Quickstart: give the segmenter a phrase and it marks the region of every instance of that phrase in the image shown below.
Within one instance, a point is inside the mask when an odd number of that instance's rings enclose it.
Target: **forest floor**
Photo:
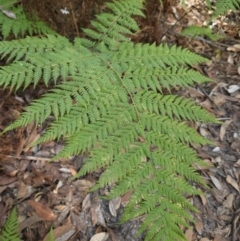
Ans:
[[[193,0],[186,1],[186,5],[177,4],[178,1],[171,1],[162,8],[158,1],[150,0],[146,12],[147,19],[137,19],[142,31],[132,40],[139,42],[175,44],[191,50],[209,59],[207,63],[193,67],[213,81],[200,86],[176,90],[178,94],[192,99],[222,121],[222,125],[206,125],[196,123],[193,127],[203,136],[213,141],[215,146],[194,147],[201,158],[210,165],[207,169],[199,168],[199,172],[207,182],[210,190],[203,190],[205,195],[188,198],[200,212],[194,214],[196,223],[184,231],[188,241],[236,241],[240,240],[240,149],[240,12],[229,13],[225,16],[213,21],[214,32],[224,34],[225,38],[216,42],[203,37],[194,38],[181,36],[180,32],[184,27],[194,25],[203,26],[209,18],[209,12],[206,7],[201,1]],[[140,241],[144,239],[144,235],[137,236],[137,230],[142,221],[138,219],[123,224],[119,224],[120,217],[126,204],[130,197],[130,193],[110,201],[103,200],[99,197],[110,192],[107,188],[88,194],[88,190],[93,186],[101,173],[101,169],[79,180],[71,180],[82,165],[86,156],[76,156],[67,161],[47,162],[64,147],[64,143],[53,141],[33,148],[29,145],[39,137],[41,129],[32,125],[6,133],[0,137],[0,227],[3,226],[13,206],[17,206],[21,230],[25,241],[44,240],[51,226],[54,230],[54,234],[62,241],[73,240],[89,241]],[[0,131],[16,119],[24,107],[47,91],[46,87],[39,85],[37,89],[30,88],[14,93],[0,89]],[[61,28],[61,22],[56,26]]]

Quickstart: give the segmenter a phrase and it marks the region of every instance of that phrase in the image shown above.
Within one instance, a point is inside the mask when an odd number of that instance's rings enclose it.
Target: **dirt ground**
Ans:
[[[183,28],[194,24],[200,26],[204,25],[210,17],[210,13],[202,1],[194,0],[186,1],[186,5],[179,4],[178,0],[164,1],[162,6],[158,0],[147,0],[146,19],[137,19],[141,29],[140,33],[132,39],[136,42],[175,44],[189,49],[209,59],[207,63],[193,67],[214,81],[207,84],[186,89],[174,90],[180,95],[189,97],[205,108],[223,122],[221,125],[205,125],[196,123],[194,126],[201,135],[213,141],[217,145],[200,147],[194,146],[198,154],[211,167],[204,169],[197,169],[209,186],[204,195],[189,198],[200,212],[193,214],[197,222],[184,232],[188,241],[240,241],[240,186],[240,54],[240,12],[234,13],[230,12],[224,16],[213,21],[214,31],[225,35],[223,40],[215,42],[203,37],[191,38],[184,37],[179,34]],[[25,241],[45,240],[50,227],[54,229],[54,234],[64,240],[77,240],[86,241],[96,237],[92,240],[133,241],[139,241],[144,240],[144,234],[137,236],[137,231],[142,219],[137,219],[123,224],[119,223],[123,209],[130,197],[130,193],[110,201],[101,200],[100,196],[110,192],[107,188],[88,194],[88,190],[92,187],[101,173],[101,171],[90,174],[79,180],[72,180],[72,177],[82,165],[86,157],[82,155],[71,158],[67,161],[49,162],[50,158],[59,152],[63,147],[64,143],[52,141],[32,148],[30,144],[39,137],[40,133],[44,130],[44,126],[36,128],[32,125],[9,132],[0,137],[0,227],[3,226],[13,206],[17,206],[21,230]],[[103,11],[106,7],[103,1],[77,0],[69,1],[65,0],[59,1],[54,6],[54,1],[43,0],[41,5],[33,4],[33,0],[23,0],[27,12],[37,11],[40,18],[48,22],[55,30],[71,39],[75,36],[82,36],[81,27],[89,27],[89,21],[95,13]],[[24,91],[20,90],[15,93],[0,88],[0,131],[17,118],[24,107],[47,91],[46,86],[40,85],[35,89],[29,88]],[[59,13],[60,8],[68,8],[74,13],[70,16],[64,16]]]

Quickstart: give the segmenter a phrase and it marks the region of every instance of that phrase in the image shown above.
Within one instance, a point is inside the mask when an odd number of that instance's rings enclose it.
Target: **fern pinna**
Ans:
[[[189,100],[171,94],[171,88],[180,86],[185,87],[198,83],[203,83],[209,79],[190,69],[189,65],[198,64],[207,60],[187,50],[175,46],[169,47],[165,45],[133,44],[130,38],[131,34],[139,30],[135,21],[131,16],[142,16],[143,0],[122,0],[107,4],[109,11],[98,15],[92,23],[93,28],[83,30],[88,38],[76,38],[73,44],[63,37],[56,35],[49,35],[34,37],[27,37],[26,39],[0,42],[0,51],[2,56],[7,56],[10,64],[0,69],[0,85],[17,89],[21,87],[25,88],[31,84],[36,86],[40,80],[47,85],[51,82],[55,87],[39,99],[32,102],[15,122],[5,129],[6,131],[35,122],[39,126],[50,116],[55,117],[44,134],[36,141],[34,145],[55,139],[66,138],[66,146],[54,159],[77,155],[82,152],[89,153],[88,158],[76,177],[80,177],[101,167],[105,169],[98,182],[92,190],[109,185],[114,186],[108,197],[113,198],[131,191],[132,195],[123,215],[122,222],[141,215],[145,217],[140,231],[148,230],[144,240],[152,240],[177,241],[186,239],[180,227],[187,225],[194,220],[188,211],[196,208],[186,199],[186,195],[196,195],[201,193],[189,183],[195,182],[205,185],[203,180],[193,167],[193,164],[202,162],[188,145],[192,143],[202,145],[210,143],[187,125],[186,121],[217,122],[212,116]],[[169,94],[162,94],[168,90]]]

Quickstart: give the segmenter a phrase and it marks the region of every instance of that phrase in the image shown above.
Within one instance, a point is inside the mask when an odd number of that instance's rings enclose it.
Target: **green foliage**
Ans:
[[[19,229],[18,219],[17,214],[16,208],[13,208],[13,209],[5,224],[2,232],[0,236],[0,241],[21,241]]]
[[[48,232],[47,240],[45,241],[55,241],[55,240],[52,228],[51,227],[49,234]]]
[[[214,13],[214,17],[216,17],[220,15],[225,14],[228,10],[232,10],[232,11],[236,10],[240,8],[240,0],[217,0],[216,3],[216,9]]]
[[[53,33],[55,32],[42,22],[36,19],[36,21],[32,21],[28,20],[22,8],[17,1],[11,0],[0,0],[0,5],[1,9],[0,14],[0,31],[5,39],[11,34],[13,34],[16,39],[20,34],[20,36],[24,36],[27,34],[31,35],[36,34],[42,34]],[[16,18],[8,17],[5,15],[7,14],[3,12],[7,10],[7,13],[14,13]]]
[[[185,226],[194,221],[188,211],[196,211],[192,204],[186,199],[186,195],[197,195],[201,192],[189,183],[195,182],[205,186],[203,180],[193,167],[194,163],[203,164],[189,144],[193,143],[202,145],[210,143],[187,125],[187,121],[196,122],[217,122],[212,116],[189,100],[170,93],[174,88],[191,86],[195,83],[202,83],[210,80],[188,67],[206,61],[206,59],[187,50],[174,46],[170,47],[166,45],[132,44],[130,37],[139,29],[132,15],[142,16],[143,0],[122,0],[107,4],[109,11],[98,15],[92,23],[94,29],[84,29],[88,38],[76,38],[72,44],[66,38],[56,35],[50,35],[33,37],[12,41],[3,41],[0,45],[0,54],[8,59],[9,65],[0,68],[0,85],[4,87],[9,86],[13,89],[26,88],[32,83],[35,87],[40,81],[54,86],[49,92],[31,103],[16,121],[6,128],[5,132],[21,126],[25,126],[33,122],[40,126],[51,116],[53,121],[48,120],[49,126],[45,133],[37,140],[36,144],[56,139],[65,138],[66,146],[54,159],[76,155],[82,152],[88,152],[89,156],[83,167],[75,177],[79,177],[102,167],[106,169],[92,191],[108,185],[114,186],[108,198],[113,198],[131,191],[132,195],[121,221],[125,221],[144,214],[145,218],[140,231],[147,230],[146,240],[185,240],[184,235],[179,226]]]
[[[16,208],[13,208],[13,209],[5,224],[1,235],[0,236],[0,241],[22,241],[20,237],[19,226],[17,214]],[[55,240],[52,229],[51,229],[48,235],[47,240],[48,241],[55,241]]]
[[[215,41],[216,41],[225,37],[224,36],[217,34],[212,33],[212,30],[208,27],[202,27],[196,26],[192,25],[194,26],[189,26],[182,30],[181,35],[194,37],[197,36],[205,36],[209,38],[210,40]],[[234,10],[239,10],[240,6],[240,0],[216,0],[215,10],[213,13],[212,19],[224,14],[229,10],[236,11]],[[210,0],[205,0],[207,5],[210,10],[212,7]]]
[[[195,37],[196,36],[205,36],[212,40],[212,41],[216,41],[225,37],[221,36],[223,35],[213,34],[211,29],[208,27],[191,26],[188,26],[186,29],[185,27],[181,33],[182,35],[187,36]]]

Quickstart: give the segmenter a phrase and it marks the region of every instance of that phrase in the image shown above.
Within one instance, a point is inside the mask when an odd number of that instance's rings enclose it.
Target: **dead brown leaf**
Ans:
[[[232,209],[234,198],[234,194],[229,194],[231,195],[228,195],[226,199],[223,203],[223,205],[225,208]]]
[[[15,177],[11,177],[9,176],[5,175],[1,177],[0,178],[0,186],[4,186],[12,183],[16,181],[17,181],[18,177],[14,176]]]
[[[70,224],[65,224],[67,225],[61,226],[53,230],[53,235],[56,241],[57,240],[65,241],[69,240],[70,237],[75,233],[75,229],[74,225]],[[49,232],[45,237],[43,241],[45,241],[49,240],[48,238],[49,234]]]
[[[223,141],[223,139],[225,135],[226,131],[228,127],[232,122],[232,120],[228,120],[224,122],[221,126],[220,131],[220,135],[219,136],[221,141]]]
[[[217,234],[214,239],[213,241],[226,241],[228,240],[224,237],[218,234]]]
[[[34,224],[38,222],[43,220],[44,219],[38,216],[34,215],[26,219],[22,222],[21,222],[19,226],[19,230],[21,231],[26,228],[29,227]]]
[[[192,241],[193,231],[193,227],[188,228],[185,232],[185,236],[188,241]]]
[[[227,182],[231,185],[239,192],[239,187],[236,181],[229,175],[228,175],[226,179]]]
[[[99,224],[105,227],[106,227],[106,225],[103,214],[102,212],[100,203],[99,203],[95,205],[91,208],[92,219],[92,223],[95,227],[96,224]]]
[[[200,220],[199,219],[196,223],[195,228],[199,235],[200,234],[201,236],[203,229],[203,222]]]
[[[121,198],[119,197],[116,198],[109,201],[109,208],[110,212],[112,215],[112,216],[116,217],[117,215],[116,211],[118,210],[121,204]]]
[[[21,199],[22,198],[26,195],[27,191],[27,187],[24,182],[20,181],[18,186],[17,199]]]
[[[122,196],[121,200],[121,204],[124,206],[126,206],[128,202],[131,197],[132,193],[133,192],[129,191],[123,196]]]
[[[33,200],[28,200],[29,205],[32,206],[38,215],[40,217],[47,221],[53,221],[56,217],[56,216],[48,206],[47,208],[47,206]]]
[[[89,240],[92,241],[106,241],[108,239],[109,235],[109,234],[105,232],[101,232],[101,233],[96,234]]]
[[[215,177],[211,175],[209,175],[212,181],[218,190],[222,190],[222,186],[219,180]]]

